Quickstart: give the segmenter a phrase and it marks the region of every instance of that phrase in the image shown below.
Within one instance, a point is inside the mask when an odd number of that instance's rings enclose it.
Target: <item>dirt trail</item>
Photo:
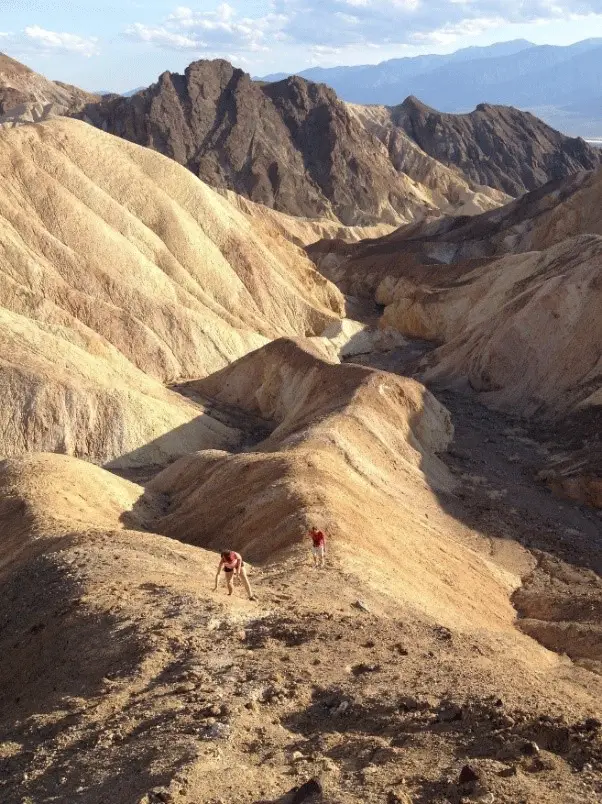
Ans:
[[[455,430],[454,444],[442,458],[461,482],[461,488],[453,495],[440,495],[441,505],[457,519],[489,537],[491,558],[522,576],[524,586],[515,593],[513,601],[518,612],[520,627],[547,647],[566,654],[590,669],[602,672],[602,517],[599,511],[555,496],[537,476],[554,446],[534,423],[494,411],[480,404],[475,393],[453,391],[432,384],[429,389],[451,412]],[[406,347],[391,352],[363,356],[360,361],[365,365],[420,379],[419,360],[431,348],[427,342],[409,340]],[[525,553],[517,549],[517,544],[527,549]]]

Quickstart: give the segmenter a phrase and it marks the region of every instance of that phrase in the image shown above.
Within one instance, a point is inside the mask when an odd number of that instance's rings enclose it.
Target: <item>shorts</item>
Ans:
[[[236,568],[230,568],[224,567],[223,570],[226,573],[230,573],[234,572]],[[241,570],[243,568],[245,564],[244,561],[242,561],[240,566]]]
[[[324,545],[320,545],[318,546],[313,546],[312,548],[312,552],[315,557],[323,557],[324,555],[325,549]]]

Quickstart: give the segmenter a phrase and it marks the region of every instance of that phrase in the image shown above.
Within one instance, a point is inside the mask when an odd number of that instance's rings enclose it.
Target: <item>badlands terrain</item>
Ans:
[[[567,170],[513,202],[498,189],[483,187],[391,129],[380,111],[345,106],[326,88],[295,79],[265,90],[222,62],[192,65],[185,77],[165,75],[117,118],[125,99],[90,100],[97,113],[128,122],[117,137],[80,119],[54,116],[37,124],[14,118],[0,130],[0,585],[0,801],[10,804],[303,804],[461,804],[597,804],[602,798],[602,478],[600,432],[602,261],[601,172],[581,170],[567,141],[555,140]],[[220,549],[243,553],[256,599],[212,589]],[[175,110],[183,97],[191,125],[179,128],[183,151],[147,140],[145,127],[166,103]],[[327,533],[327,567],[312,568],[306,532],[315,523]],[[231,121],[244,126],[255,146],[243,172],[233,170],[240,153]],[[275,143],[282,185],[259,181]],[[328,143],[332,178],[307,157]],[[262,98],[266,130],[245,121]],[[205,152],[199,150],[206,124],[217,138]]]

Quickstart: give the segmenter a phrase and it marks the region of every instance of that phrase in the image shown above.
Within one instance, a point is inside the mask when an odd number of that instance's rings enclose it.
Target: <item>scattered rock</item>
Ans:
[[[451,446],[448,451],[448,454],[453,457],[462,460],[466,460],[470,458],[470,453],[468,450],[461,448]]]
[[[215,723],[210,725],[201,733],[201,737],[206,740],[224,740],[230,737],[231,730],[229,725],[224,723]]]
[[[174,795],[167,788],[163,787],[158,787],[151,790],[148,795],[149,802],[152,804],[161,802],[163,804],[172,804],[175,800]]]
[[[532,761],[526,770],[530,772],[535,773],[554,770],[556,766],[556,762],[552,756],[545,756],[540,754],[534,757]]]
[[[341,715],[345,713],[348,709],[350,705],[349,701],[344,700],[339,703],[333,711],[333,714],[337,715]]]
[[[463,710],[461,706],[447,702],[443,702],[437,713],[437,722],[453,722],[462,720],[463,716]]]
[[[353,674],[357,676],[362,674],[378,672],[381,670],[381,666],[377,664],[360,663],[353,666],[352,670]]]
[[[409,794],[403,791],[396,791],[390,790],[387,794],[387,804],[412,804],[412,800]]]
[[[368,606],[361,600],[356,600],[352,605],[362,611],[366,613],[370,613],[370,610]]]
[[[428,711],[431,707],[429,701],[425,699],[421,699],[410,696],[405,696],[400,698],[398,706],[403,711],[409,712],[420,711]]]

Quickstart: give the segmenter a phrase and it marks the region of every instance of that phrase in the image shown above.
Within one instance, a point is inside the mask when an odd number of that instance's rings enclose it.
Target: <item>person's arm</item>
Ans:
[[[241,557],[238,557],[235,572],[237,578],[240,578],[242,569],[242,566],[243,562]]]
[[[218,584],[220,573],[222,569],[223,563],[223,559],[221,559],[219,564],[215,580],[214,592],[218,589]]]

